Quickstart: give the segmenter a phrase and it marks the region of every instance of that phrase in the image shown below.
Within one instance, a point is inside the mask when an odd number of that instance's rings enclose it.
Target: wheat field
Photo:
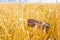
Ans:
[[[60,4],[0,4],[0,40],[60,40]],[[49,30],[48,29],[48,33],[44,32],[41,28],[37,28],[37,26],[32,28],[33,27],[30,27],[26,24],[28,24],[27,21],[29,19],[34,19],[39,21],[43,21],[48,23],[52,25],[51,26]]]

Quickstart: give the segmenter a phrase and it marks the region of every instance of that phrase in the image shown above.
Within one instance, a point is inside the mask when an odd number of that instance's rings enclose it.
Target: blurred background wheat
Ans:
[[[60,40],[60,4],[23,4],[25,5],[21,4],[0,4],[0,40]],[[39,21],[43,21],[48,23],[52,25],[51,26],[49,30],[48,29],[48,33],[44,32],[41,28],[33,27],[33,28],[28,26],[27,23],[28,18],[29,19],[34,19]]]

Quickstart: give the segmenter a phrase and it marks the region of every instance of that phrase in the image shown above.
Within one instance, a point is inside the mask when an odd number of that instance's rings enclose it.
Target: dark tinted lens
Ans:
[[[50,24],[46,23],[47,24],[46,27],[46,33],[50,27]]]
[[[29,19],[28,22],[28,26],[34,27],[36,25],[36,21],[32,19]]]
[[[46,29],[47,29],[51,26],[46,25]]]

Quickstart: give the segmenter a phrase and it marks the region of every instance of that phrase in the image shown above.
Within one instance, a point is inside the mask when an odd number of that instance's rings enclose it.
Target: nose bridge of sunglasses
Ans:
[[[42,22],[41,20],[39,23],[39,27],[38,25],[39,29],[41,27],[42,28],[44,24],[43,20]]]

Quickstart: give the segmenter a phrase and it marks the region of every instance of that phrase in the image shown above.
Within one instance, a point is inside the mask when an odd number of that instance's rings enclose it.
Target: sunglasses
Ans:
[[[35,27],[36,23],[38,23],[38,27],[42,27],[43,31],[45,27],[46,29],[45,28],[46,32],[50,27],[50,24],[42,21],[38,21],[33,19],[28,19],[27,23],[28,21],[28,26],[33,27]]]

